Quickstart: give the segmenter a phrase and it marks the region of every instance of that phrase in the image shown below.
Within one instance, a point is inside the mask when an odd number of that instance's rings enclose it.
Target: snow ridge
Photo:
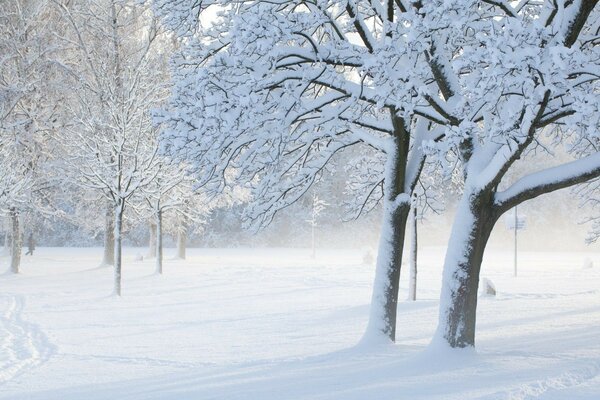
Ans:
[[[8,305],[2,311],[0,315],[0,385],[21,374],[46,362],[54,352],[55,348],[48,340],[44,333],[36,325],[23,320],[21,316],[24,306],[24,301],[22,296],[9,295],[1,295],[0,301]]]
[[[510,393],[508,399],[521,400],[535,399],[544,395],[556,392],[562,393],[568,397],[568,392],[573,388],[582,385],[600,375],[600,364],[597,362],[591,362],[578,368],[568,370],[561,375],[522,386],[518,389]]]

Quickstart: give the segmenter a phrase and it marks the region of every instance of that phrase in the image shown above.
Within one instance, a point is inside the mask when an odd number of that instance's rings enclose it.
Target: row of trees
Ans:
[[[25,216],[32,225],[62,218],[93,231],[104,230],[105,250],[103,264],[115,266],[115,293],[121,295],[122,237],[125,222],[146,221],[156,228],[156,271],[162,273],[162,246],[163,218],[179,234],[179,255],[185,257],[185,237],[188,230],[193,230],[216,202],[196,194],[184,164],[175,164],[159,153],[158,128],[152,122],[151,109],[160,105],[168,94],[168,57],[176,42],[158,26],[156,18],[148,7],[135,2],[115,0],[3,0],[0,9],[0,186],[0,209],[10,220],[10,236],[12,243],[11,269],[16,274],[19,270],[23,231],[20,223]]]
[[[437,338],[452,347],[474,346],[478,283],[483,254],[493,226],[507,210],[545,193],[588,182],[587,196],[596,197],[594,180],[600,176],[599,132],[600,18],[596,0],[509,1],[499,0],[424,1],[392,0],[325,0],[227,1],[156,0],[155,7],[163,16],[165,24],[183,39],[173,62],[173,94],[158,119],[167,127],[164,138],[168,155],[190,165],[202,187],[217,193],[232,185],[244,185],[253,195],[246,217],[259,227],[270,223],[277,212],[298,201],[322,176],[328,165],[348,153],[347,184],[358,214],[383,201],[384,213],[368,336],[395,340],[398,291],[406,224],[417,198],[428,197],[426,189],[451,182],[461,193],[444,268]],[[545,159],[533,173],[519,174],[520,166],[534,156]],[[565,152],[570,161],[555,156]]]

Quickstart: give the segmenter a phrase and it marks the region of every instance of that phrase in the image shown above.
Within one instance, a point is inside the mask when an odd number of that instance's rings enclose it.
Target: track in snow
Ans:
[[[32,368],[39,366],[48,360],[54,351],[54,346],[48,340],[44,334],[36,325],[23,320],[21,316],[24,305],[23,297],[11,295],[0,295],[0,385]]]

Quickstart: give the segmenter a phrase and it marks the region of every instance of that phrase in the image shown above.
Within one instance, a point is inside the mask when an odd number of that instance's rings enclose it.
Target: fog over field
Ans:
[[[0,0],[0,400],[161,399],[335,400],[600,399],[600,7],[595,0]]]

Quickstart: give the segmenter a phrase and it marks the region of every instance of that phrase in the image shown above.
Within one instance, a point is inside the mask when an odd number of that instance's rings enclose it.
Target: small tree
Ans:
[[[144,188],[142,194],[150,212],[152,222],[151,224],[154,228],[154,254],[156,261],[156,274],[163,274],[163,230],[164,214],[172,210],[175,211],[183,211],[187,202],[194,196],[193,185],[189,176],[188,176],[184,166],[170,163],[166,160],[162,160],[158,167],[158,170],[154,179],[151,183]]]
[[[588,224],[589,228],[588,235],[585,240],[587,244],[597,243],[600,238],[600,217],[599,213],[600,207],[600,179],[595,179],[585,184],[580,186],[574,190],[581,200],[582,206],[587,206],[590,214],[583,222]]]
[[[307,220],[311,227],[311,250],[312,248],[311,256],[314,260],[316,257],[316,230],[318,223],[319,216],[324,209],[327,205],[327,203],[319,198],[316,192],[313,192],[312,198],[311,211],[310,219]]]

